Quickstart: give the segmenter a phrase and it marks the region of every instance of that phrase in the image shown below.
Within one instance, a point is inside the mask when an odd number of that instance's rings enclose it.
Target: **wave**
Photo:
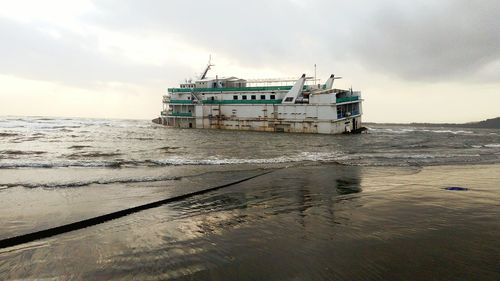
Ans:
[[[470,163],[480,163],[486,161],[499,161],[494,155],[486,160],[481,154],[473,153],[366,153],[362,153],[346,154],[339,152],[303,152],[295,155],[291,155],[266,158],[233,158],[213,157],[201,159],[178,156],[174,156],[162,159],[129,160],[123,159],[112,159],[106,160],[102,159],[77,159],[86,155],[93,155],[96,157],[103,157],[108,154],[74,154],[74,159],[46,161],[30,160],[24,160],[0,161],[0,168],[6,169],[21,168],[64,168],[68,167],[97,168],[122,168],[145,167],[174,166],[203,165],[273,164],[280,164],[304,162],[333,163],[333,162],[345,165],[355,165],[362,164],[377,165],[381,164],[396,165],[408,162],[417,162],[423,164],[441,163],[447,161]]]
[[[122,155],[121,153],[113,152],[76,152],[65,156],[71,159],[86,158],[95,158],[104,157],[102,158],[109,157],[113,157]]]
[[[314,153],[304,152],[294,156],[283,156],[272,158],[246,159],[234,158],[221,158],[195,159],[175,157],[164,159],[143,160],[139,161],[118,159],[120,160],[68,160],[46,161],[24,161],[0,162],[0,168],[6,169],[13,168],[60,168],[73,167],[96,168],[117,168],[126,167],[149,166],[172,166],[195,165],[214,165],[249,164],[275,164],[284,163],[307,162],[329,162],[343,159],[343,154],[339,153]]]
[[[457,130],[456,131],[450,130],[422,130],[422,131],[438,133],[443,133],[460,134],[471,134],[475,133],[473,131]]]
[[[382,132],[399,134],[403,134],[417,132],[426,132],[443,134],[471,134],[475,133],[473,131],[459,130],[454,130],[446,129],[448,130],[440,129],[433,130],[429,129],[405,128],[395,128],[397,129],[389,128],[369,128],[368,127],[369,131],[378,132]]]
[[[70,149],[75,149],[77,150],[85,148],[89,148],[92,146],[86,145],[74,145],[67,148]]]
[[[96,179],[83,181],[63,182],[58,182],[36,183],[23,183],[23,182],[3,184],[4,189],[14,187],[39,188],[60,188],[77,187],[81,187],[90,185],[95,184],[102,184],[125,183],[134,183],[153,182],[175,180],[179,180],[183,177],[165,176],[147,176],[149,177],[125,178]]]
[[[484,145],[484,147],[493,148],[500,148],[500,143],[491,143],[493,144],[488,144]]]
[[[304,152],[294,156],[283,156],[271,158],[244,159],[238,158],[230,158],[192,159],[177,157],[159,160],[149,160],[153,163],[159,165],[170,165],[174,166],[189,165],[214,165],[247,164],[276,164],[285,163],[308,162],[326,162],[335,161],[343,159],[343,154],[337,152],[323,153],[316,153]]]
[[[0,154],[7,155],[39,155],[47,153],[44,151],[30,151],[12,150],[0,150]]]
[[[179,149],[182,147],[172,146],[166,146],[158,148],[160,150],[174,150]]]
[[[0,137],[11,137],[20,136],[20,134],[14,133],[8,133],[2,132],[1,134],[0,132]]]

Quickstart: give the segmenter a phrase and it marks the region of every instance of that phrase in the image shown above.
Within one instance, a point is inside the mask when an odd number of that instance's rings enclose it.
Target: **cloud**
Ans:
[[[491,75],[481,77],[483,69],[491,63],[500,59],[500,2],[496,1],[422,1],[396,5],[392,3],[381,6],[373,15],[364,20],[362,25],[357,25],[353,32],[357,36],[351,41],[352,55],[358,61],[375,71],[384,72],[409,80],[432,81],[463,80],[475,80],[482,81],[491,79]],[[496,68],[495,72],[500,76],[500,69]]]
[[[166,1],[152,0],[144,2],[107,0],[94,2],[101,13],[92,19],[101,24],[124,32],[141,29],[156,29],[175,34],[185,42],[224,54],[244,64],[255,66],[266,66],[273,65],[277,68],[287,69],[319,62],[330,66],[340,61],[358,64],[372,71],[380,72],[406,80],[433,81],[487,81],[491,79],[491,72],[500,73],[499,69],[491,69],[492,62],[500,59],[500,2],[494,0],[476,1],[457,0],[406,2],[391,0],[373,2],[360,0],[348,1],[283,1],[277,0],[238,2],[226,0],[212,1]],[[483,75],[484,69],[489,64],[488,75]]]
[[[492,0],[473,2],[461,0],[425,1],[410,3],[392,0],[382,0],[375,3],[360,0],[346,1],[257,0],[242,3],[228,0],[200,1],[189,0],[177,1],[150,0],[146,1],[119,0],[102,0],[81,3],[85,8],[81,14],[73,8],[60,24],[33,13],[32,19],[20,22],[0,17],[0,34],[2,41],[0,48],[0,73],[88,87],[101,83],[114,82],[141,84],[162,80],[177,81],[192,74],[210,53],[217,54],[214,61],[233,62],[240,66],[257,69],[273,69],[289,75],[309,69],[316,62],[323,69],[334,69],[347,72],[346,68],[360,68],[405,80],[428,82],[472,81],[479,82],[496,81],[500,71],[500,2]],[[17,5],[15,12],[20,15],[21,8]],[[70,24],[72,28],[65,28],[64,24]]]
[[[118,48],[107,50],[102,50],[98,37],[93,34],[80,35],[58,27],[41,23],[22,23],[0,18],[0,36],[2,40],[0,47],[0,73],[32,79],[51,81],[88,88],[94,87],[102,83],[113,82],[134,83],[138,84],[163,79],[168,76],[177,77],[179,72],[190,71],[184,66],[178,65],[174,68],[137,62],[127,59],[122,50]]]
[[[301,46],[301,36],[307,27],[303,21],[303,11],[296,5],[282,1],[249,1],[245,2],[225,1],[191,1],[148,1],[144,2],[130,1],[100,1],[95,3],[101,11],[93,20],[108,27],[123,32],[128,32],[147,29],[168,32],[175,35],[182,40],[194,46],[201,46],[205,49],[217,53],[224,54],[249,65],[273,63],[280,57],[289,57],[300,52]]]

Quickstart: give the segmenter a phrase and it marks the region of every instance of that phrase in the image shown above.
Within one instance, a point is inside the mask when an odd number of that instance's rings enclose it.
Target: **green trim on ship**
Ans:
[[[170,100],[169,103],[174,104],[191,104],[193,103],[192,100]]]
[[[192,113],[190,112],[172,112],[167,115],[172,116],[187,117],[192,117]]]
[[[346,102],[355,101],[359,100],[359,97],[357,96],[352,96],[350,97],[346,97],[338,98],[336,99],[336,103],[342,103]]]
[[[278,100],[203,100],[202,103],[205,104],[281,104],[282,100],[280,99],[276,99]]]

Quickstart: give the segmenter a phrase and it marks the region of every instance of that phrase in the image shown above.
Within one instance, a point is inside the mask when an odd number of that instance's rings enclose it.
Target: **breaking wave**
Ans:
[[[329,162],[343,159],[343,154],[339,153],[313,153],[303,152],[296,156],[283,156],[272,158],[245,159],[235,158],[222,158],[200,159],[189,159],[177,157],[159,160],[151,160],[152,163],[159,165],[170,165],[174,166],[189,165],[214,165],[249,164],[276,164],[285,163],[308,162]]]
[[[82,160],[74,161],[70,160],[50,161],[22,161],[0,162],[0,168],[53,168],[76,167],[114,168],[144,166],[172,166],[195,165],[219,165],[242,164],[275,164],[284,163],[307,162],[330,162],[345,159],[342,153],[312,153],[304,152],[294,156],[283,156],[272,158],[246,159],[230,158],[188,159],[190,158],[174,157],[165,159],[136,161],[132,160],[112,160],[108,161],[104,160],[87,161]]]

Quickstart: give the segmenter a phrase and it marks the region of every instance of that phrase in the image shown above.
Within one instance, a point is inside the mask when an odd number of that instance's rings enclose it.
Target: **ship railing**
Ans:
[[[360,114],[359,111],[353,111],[351,112],[338,113],[337,115],[337,118],[340,119],[352,116],[355,116]]]

